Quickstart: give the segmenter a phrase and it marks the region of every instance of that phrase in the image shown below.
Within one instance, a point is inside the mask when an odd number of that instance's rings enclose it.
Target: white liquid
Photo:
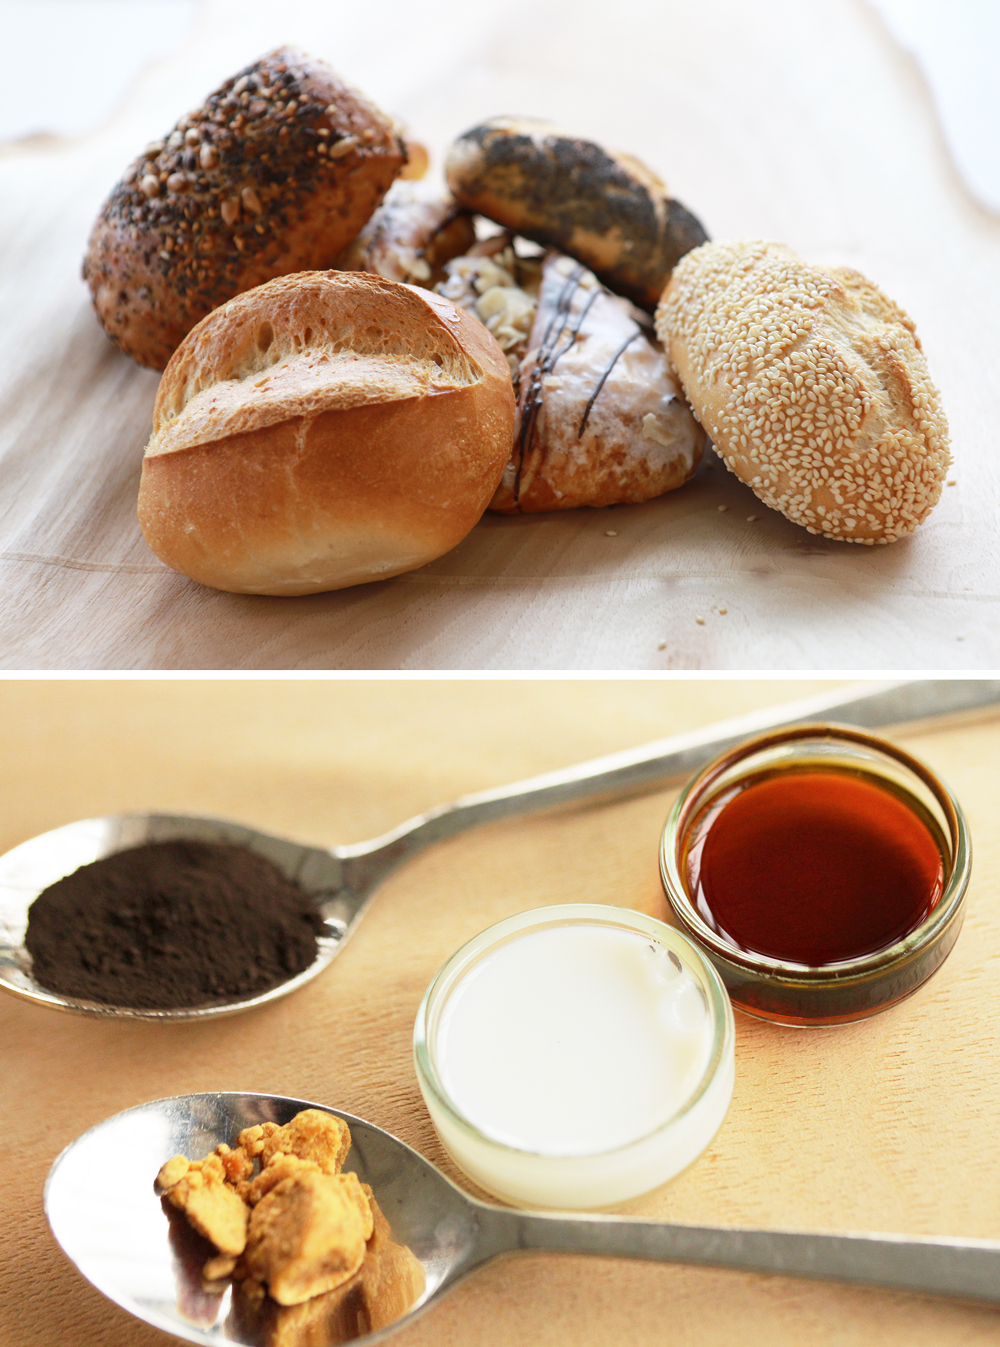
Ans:
[[[701,984],[671,951],[642,934],[608,925],[566,924],[525,932],[489,951],[454,988],[440,1013],[433,1052],[443,1086],[460,1111],[484,1134],[511,1147],[550,1156],[598,1155],[645,1137],[674,1115],[690,1098],[704,1075],[712,1045],[712,1022]]]

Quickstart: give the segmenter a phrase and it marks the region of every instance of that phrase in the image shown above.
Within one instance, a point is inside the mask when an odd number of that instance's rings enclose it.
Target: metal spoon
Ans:
[[[85,1014],[166,1020],[199,1019],[234,1013],[284,996],[313,978],[329,964],[358,923],[375,891],[392,870],[430,844],[479,824],[575,801],[606,800],[653,790],[683,779],[739,740],[785,725],[830,719],[871,729],[1000,703],[1000,680],[917,680],[908,682],[857,684],[843,690],[773,707],[499,788],[466,796],[416,817],[376,839],[326,850],[275,837],[245,825],[210,818],[157,814],[115,815],[75,822],[40,835],[0,856],[0,988],[41,1005]],[[32,979],[30,958],[23,945],[29,906],[42,890],[82,865],[141,843],[180,838],[237,843],[267,856],[315,896],[326,922],[326,935],[319,938],[316,960],[302,973],[263,994],[186,1009],[154,1010],[81,1001],[49,991]]]
[[[345,1167],[370,1184],[398,1242],[407,1245],[423,1267],[426,1289],[395,1324],[425,1309],[472,1270],[498,1256],[523,1250],[586,1254],[719,1267],[852,1282],[1000,1303],[1000,1241],[865,1234],[840,1235],[682,1226],[604,1216],[562,1216],[507,1209],[471,1199],[409,1146],[377,1127],[338,1110],[325,1109],[347,1120],[354,1141]],[[63,1151],[51,1169],[45,1189],[45,1210],[55,1238],[82,1274],[107,1297],[144,1321],[197,1344],[256,1343],[231,1312],[231,1290],[213,1298],[192,1294],[191,1275],[179,1271],[177,1249],[153,1181],[161,1165],[177,1152],[201,1159],[223,1141],[233,1145],[239,1129],[267,1121],[284,1124],[302,1109],[324,1106],[274,1095],[211,1093],[166,1098],[125,1111],[90,1129]],[[384,1328],[363,1338],[372,1343],[393,1330]]]

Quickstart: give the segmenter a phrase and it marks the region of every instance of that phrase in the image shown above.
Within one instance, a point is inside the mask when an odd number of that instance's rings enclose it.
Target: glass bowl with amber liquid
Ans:
[[[849,727],[807,724],[746,741],[714,760],[689,783],[675,803],[663,831],[660,856],[661,878],[676,922],[710,957],[737,1008],[760,1018],[800,1027],[841,1024],[870,1016],[910,996],[938,969],[959,936],[971,866],[971,851],[965,819],[955,797],[927,766],[887,740]]]

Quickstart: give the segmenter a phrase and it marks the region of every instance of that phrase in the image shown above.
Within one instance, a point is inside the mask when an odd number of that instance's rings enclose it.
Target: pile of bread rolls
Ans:
[[[163,371],[140,488],[139,521],[153,551],[176,570],[217,589],[260,594],[305,594],[388,577],[427,563],[461,541],[486,509],[527,512],[643,501],[681,485],[694,471],[709,436],[725,462],[763,501],[814,533],[861,543],[890,542],[915,529],[938,499],[949,461],[946,423],[911,321],[857,272],[810,267],[781,245],[762,242],[710,243],[700,223],[644,164],[543,122],[501,117],[465,132],[448,153],[446,197],[416,182],[427,156],[408,146],[393,122],[320,62],[284,47],[237,74],[134,162],[109,197],[94,227],[84,265],[99,320],[119,347],[141,363]]]

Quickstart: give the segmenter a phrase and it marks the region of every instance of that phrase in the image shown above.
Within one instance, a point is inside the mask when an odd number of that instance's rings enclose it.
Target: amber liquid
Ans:
[[[694,826],[686,856],[687,888],[702,918],[729,943],[741,949],[814,967],[860,957],[888,946],[918,927],[939,901],[945,880],[940,844],[915,807],[872,778],[831,770],[787,771],[748,782],[709,807]]]

